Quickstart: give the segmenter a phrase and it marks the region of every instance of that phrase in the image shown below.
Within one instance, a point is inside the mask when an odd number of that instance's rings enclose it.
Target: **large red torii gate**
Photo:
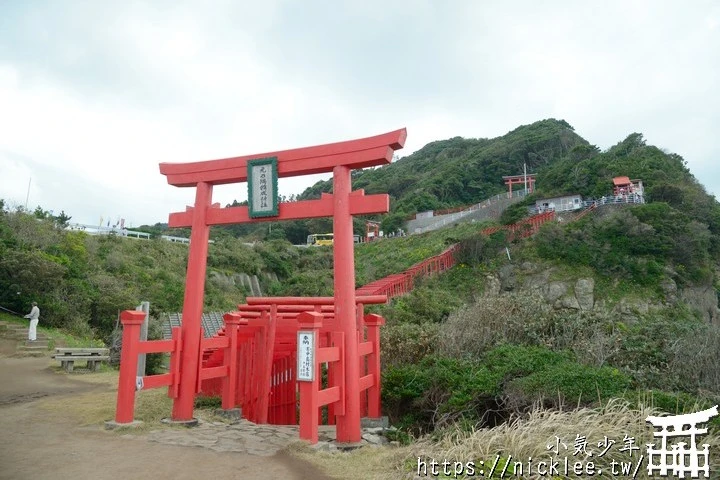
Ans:
[[[181,335],[182,348],[177,395],[173,404],[172,421],[192,421],[195,394],[199,391],[200,380],[198,373],[201,360],[201,319],[204,301],[204,289],[210,225],[217,225],[333,216],[334,245],[334,285],[335,317],[347,343],[344,350],[345,412],[337,421],[337,440],[341,442],[359,442],[361,438],[358,347],[355,302],[354,246],[352,216],[389,212],[389,198],[387,194],[365,195],[363,190],[351,192],[351,169],[390,164],[395,150],[402,148],[406,138],[406,129],[401,129],[373,137],[303,148],[192,163],[160,163],[160,170],[171,186],[196,188],[195,203],[184,211],[169,214],[169,228],[190,227],[191,233]],[[261,163],[275,167],[277,178],[333,172],[333,194],[325,194],[318,200],[280,203],[274,208],[259,213],[251,208],[243,206],[222,208],[212,202],[213,185],[248,182],[250,168]],[[266,185],[277,196],[277,185]]]

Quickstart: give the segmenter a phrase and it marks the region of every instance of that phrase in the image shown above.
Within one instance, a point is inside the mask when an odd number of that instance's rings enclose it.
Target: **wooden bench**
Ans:
[[[109,360],[109,349],[105,348],[55,348],[55,354],[51,357],[61,362],[61,365],[68,373],[73,371],[75,361],[83,361],[87,362],[87,368],[91,371],[96,371],[101,362]]]

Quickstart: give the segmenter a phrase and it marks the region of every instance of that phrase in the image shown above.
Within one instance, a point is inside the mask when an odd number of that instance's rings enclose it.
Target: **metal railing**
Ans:
[[[596,208],[607,205],[638,204],[645,204],[644,196],[636,194],[626,194],[628,195],[604,196],[598,199],[588,199],[583,201],[578,204],[577,208],[560,209],[529,207],[528,209],[531,213],[536,214],[549,211],[562,212],[568,212],[577,211],[585,209]]]
[[[116,227],[106,227],[98,225],[91,225],[75,223],[71,223],[64,229],[71,231],[81,231],[89,235],[115,235],[125,237],[143,239],[150,239],[150,234],[145,232],[136,231],[118,228]]]
[[[104,226],[73,223],[67,226],[64,230],[71,231],[81,231],[89,235],[115,235],[119,237],[131,238],[149,240],[151,239],[151,234],[145,232],[123,229],[116,227],[106,227]],[[189,238],[166,235],[161,235],[161,239],[176,243],[190,244],[190,239]],[[214,243],[214,240],[209,240],[209,243]]]

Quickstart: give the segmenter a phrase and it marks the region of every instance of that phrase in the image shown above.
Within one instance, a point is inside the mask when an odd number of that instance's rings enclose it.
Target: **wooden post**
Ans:
[[[381,404],[380,399],[381,381],[380,344],[380,327],[386,323],[382,316],[375,314],[369,314],[365,316],[365,321],[368,331],[368,341],[373,344],[373,348],[372,352],[368,357],[368,374],[372,374],[374,378],[373,386],[368,389],[368,416],[371,418],[380,418],[381,414]]]
[[[262,360],[263,364],[262,369],[263,375],[260,379],[259,406],[258,423],[263,424],[268,423],[269,400],[272,385],[271,378],[274,355],[274,351],[277,321],[277,304],[271,304],[269,314],[265,313],[268,317],[268,322],[265,332],[265,346]]]
[[[318,407],[319,401],[320,379],[321,375],[317,355],[319,332],[322,325],[322,315],[315,312],[303,312],[298,317],[299,329],[305,331],[310,331],[314,332],[315,341],[313,345],[312,353],[314,376],[313,381],[303,381],[299,379],[300,409],[300,416],[299,435],[302,440],[309,440],[312,444],[317,443],[318,439],[318,433],[319,411]]]
[[[118,424],[128,424],[133,422],[136,387],[136,378],[139,349],[139,341],[140,327],[145,317],[144,312],[127,310],[120,313],[120,317],[123,328],[119,378],[115,422]]]
[[[141,305],[136,308],[137,311],[141,311],[145,313],[145,319],[141,325],[140,332],[140,341],[146,341],[148,333],[149,313],[149,302],[145,301],[141,303]],[[138,367],[137,376],[145,376],[146,368],[146,353],[140,353],[138,361]]]
[[[226,313],[223,317],[226,326],[225,333],[228,338],[229,342],[228,346],[224,353],[224,362],[228,369],[227,375],[223,381],[222,408],[226,410],[234,408],[236,404],[237,381],[238,361],[238,327],[243,320],[239,312]],[[246,324],[248,320],[244,320]]]
[[[355,443],[361,440],[360,416],[359,371],[356,318],[353,226],[349,205],[351,186],[350,169],[346,166],[336,166],[333,171],[333,189],[334,211],[333,220],[334,242],[334,282],[335,316],[340,331],[344,332],[345,344],[344,354],[345,378],[345,413],[337,417],[337,441]]]
[[[198,371],[199,365],[202,360],[200,350],[202,335],[201,317],[203,309],[207,254],[210,228],[206,223],[207,211],[211,205],[212,191],[212,185],[205,182],[198,182],[196,191],[195,206],[193,210],[192,225],[183,309],[182,326],[182,340],[183,346],[180,376],[179,393],[173,404],[172,419],[176,421],[188,421],[193,419],[194,400],[198,385]]]
[[[356,317],[358,333],[358,343],[365,341],[364,334],[365,336],[365,324],[364,319],[365,315],[364,310],[364,304],[358,302],[356,309]],[[367,399],[367,391],[363,390],[360,393],[360,414],[361,418],[367,415],[367,408],[368,404]],[[359,376],[361,377],[365,375],[368,369],[367,357],[363,356],[359,356],[358,360],[359,362]]]

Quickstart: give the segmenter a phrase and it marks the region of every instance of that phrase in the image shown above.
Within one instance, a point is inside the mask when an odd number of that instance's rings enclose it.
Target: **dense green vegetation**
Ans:
[[[40,304],[42,324],[67,329],[84,336],[93,334],[106,339],[116,325],[118,311],[134,307],[144,300],[151,301],[151,315],[156,316],[163,312],[182,311],[188,246],[157,239],[148,241],[114,236],[91,236],[79,231],[65,231],[56,219],[24,213],[0,210],[0,306],[18,312],[27,313],[31,300]],[[332,278],[330,250],[297,249],[284,241],[271,241],[249,246],[234,238],[226,237],[211,244],[208,260],[208,279],[206,283],[205,308],[209,311],[227,311],[243,300],[248,292],[231,277],[235,272],[258,276],[265,290],[277,289],[263,273],[273,272],[285,280],[297,272],[307,272],[315,268],[322,272],[322,279]],[[307,284],[298,294],[307,294],[313,289]]]
[[[512,402],[528,404],[539,397],[557,405],[558,399],[573,404],[589,400],[607,399],[622,395],[631,384],[630,377],[615,368],[590,366],[579,363],[571,352],[551,350],[545,347],[533,346],[499,345],[478,357],[464,358],[429,355],[416,364],[407,364],[386,370],[383,399],[390,414],[406,425],[430,425],[435,428],[460,420],[474,424],[480,422],[493,424],[506,418],[507,405],[501,405],[499,399],[504,396],[512,398]],[[482,418],[492,412],[500,418]]]
[[[542,258],[559,260],[571,264],[591,266],[598,274],[627,279],[639,285],[659,286],[661,281],[669,275],[680,284],[699,284],[711,282],[713,266],[711,248],[711,234],[707,225],[692,219],[687,215],[671,207],[666,203],[652,203],[622,209],[605,216],[589,216],[579,222],[564,227],[558,224],[548,224],[537,237],[535,243],[538,253]]]
[[[692,408],[694,402],[717,401],[720,394],[720,372],[715,365],[715,356],[720,346],[720,328],[700,320],[686,307],[681,305],[643,314],[626,315],[616,310],[580,311],[552,308],[537,297],[522,292],[502,296],[480,297],[440,319],[425,315],[412,325],[392,316],[384,332],[384,403],[395,422],[417,429],[430,429],[461,419],[471,424],[490,424],[529,410],[540,400],[547,407],[590,405],[618,396],[636,402],[652,390],[655,406],[674,412]],[[492,417],[484,417],[488,411],[495,412]]]
[[[635,133],[605,152],[598,152],[597,148],[584,146],[573,149],[570,154],[544,169],[538,170],[537,188],[549,197],[554,194],[577,193],[586,197],[599,198],[612,192],[612,178],[616,176],[626,176],[643,180],[648,199],[653,202],[665,202],[670,209],[646,211],[645,216],[651,215],[655,218],[668,212],[685,224],[693,220],[702,223],[711,235],[700,234],[711,243],[712,252],[716,255],[720,253],[720,206],[714,198],[706,193],[704,188],[687,169],[686,162],[680,155],[664,152],[656,147],[646,145],[641,134]],[[696,232],[684,230],[692,236]]]

